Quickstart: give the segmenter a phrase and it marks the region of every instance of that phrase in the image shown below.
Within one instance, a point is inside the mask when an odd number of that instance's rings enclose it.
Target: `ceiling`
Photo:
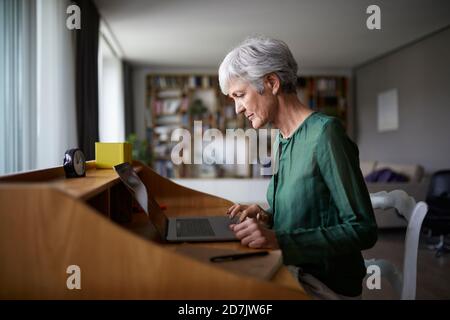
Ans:
[[[450,25],[450,0],[254,0],[96,0],[97,7],[123,51],[125,59],[137,65],[168,67],[207,68],[216,68],[228,51],[248,36],[254,34],[262,34],[284,40],[290,47],[301,69],[306,68],[352,68],[427,35],[444,27]],[[371,4],[378,4],[381,9],[381,30],[368,30],[366,26],[366,8]]]

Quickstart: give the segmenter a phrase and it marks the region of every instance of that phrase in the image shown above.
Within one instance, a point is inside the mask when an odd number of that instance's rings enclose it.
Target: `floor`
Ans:
[[[450,252],[436,259],[435,252],[427,248],[426,235],[421,235],[418,254],[417,277],[416,299],[450,299]],[[401,270],[403,262],[405,230],[392,229],[394,230],[380,230],[377,244],[372,248],[363,252],[364,258],[369,259],[373,258],[390,260],[393,263]],[[389,283],[382,278],[381,285],[381,289],[367,289],[364,281],[363,299],[398,299]]]

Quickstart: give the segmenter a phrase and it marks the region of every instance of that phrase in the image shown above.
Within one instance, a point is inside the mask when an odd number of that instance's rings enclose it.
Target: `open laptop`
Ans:
[[[198,242],[221,241],[236,241],[238,240],[229,228],[229,224],[237,222],[237,218],[230,220],[228,216],[203,216],[193,217],[189,216],[172,218],[168,218],[162,211],[154,198],[148,193],[146,187],[134,170],[128,162],[117,165],[113,167],[123,182],[131,192],[139,204],[149,217],[162,239],[171,242]]]

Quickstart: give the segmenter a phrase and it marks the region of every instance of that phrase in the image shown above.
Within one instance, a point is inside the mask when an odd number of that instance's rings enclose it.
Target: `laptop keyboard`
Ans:
[[[176,221],[177,237],[198,237],[198,236],[202,237],[213,236],[215,235],[213,230],[208,219],[177,219]]]

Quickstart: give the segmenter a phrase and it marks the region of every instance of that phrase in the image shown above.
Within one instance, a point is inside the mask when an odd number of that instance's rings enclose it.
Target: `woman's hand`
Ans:
[[[240,240],[242,245],[247,246],[251,248],[264,248],[277,249],[279,248],[276,236],[274,231],[265,227],[261,222],[254,218],[249,218],[244,221],[238,224],[231,224],[230,229],[235,233],[236,237]]]
[[[243,222],[247,218],[256,218],[256,220],[260,221],[267,226],[271,225],[270,224],[270,216],[259,206],[255,204],[251,205],[235,204],[229,208],[227,212],[230,216],[230,219],[234,218],[237,214],[239,217],[239,223]]]

